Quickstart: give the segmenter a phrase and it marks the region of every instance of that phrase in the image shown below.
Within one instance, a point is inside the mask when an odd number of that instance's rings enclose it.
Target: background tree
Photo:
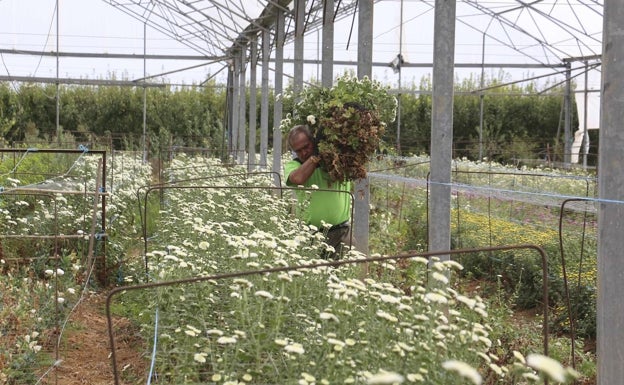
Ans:
[[[481,88],[479,77],[471,76],[463,80],[457,79],[454,103],[454,157],[478,159],[480,151],[484,157],[504,162],[517,162],[523,159],[563,160],[563,135],[562,122],[563,86],[555,86],[540,94],[539,89],[549,88],[548,84],[541,86],[534,82],[522,84],[505,84],[505,74],[501,73],[485,78],[483,99],[484,111],[482,134],[483,142],[479,144]],[[151,87],[147,89],[147,133],[150,152],[154,154],[169,146],[186,146],[218,151],[222,149],[225,137],[226,97],[225,88],[212,81],[203,86],[171,87]],[[142,148],[143,120],[143,87],[93,86],[61,86],[61,129],[80,142],[104,142],[122,150],[137,150]],[[9,83],[0,83],[0,133],[6,141],[16,143],[28,140],[52,141],[56,135],[56,85],[22,84],[17,87],[10,87]],[[401,96],[401,154],[429,154],[431,132],[431,77],[425,76],[416,84],[412,84]],[[273,108],[276,97],[280,97],[283,105],[284,116],[295,111],[295,100],[290,83],[282,95],[269,94],[269,147],[272,146]],[[397,120],[388,123],[383,138],[386,148],[396,148]],[[256,127],[260,129],[261,103],[257,102]],[[261,136],[257,135],[256,150]],[[576,116],[572,128],[577,127]],[[262,100],[258,89],[257,100]]]

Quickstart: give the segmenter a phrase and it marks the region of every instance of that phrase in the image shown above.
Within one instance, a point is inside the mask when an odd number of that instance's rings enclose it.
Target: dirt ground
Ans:
[[[114,379],[105,306],[106,294],[91,294],[78,305],[72,314],[65,330],[59,351],[60,365],[46,377],[47,384],[70,385],[107,385],[114,384]],[[145,383],[148,366],[148,362],[142,355],[144,351],[141,340],[136,329],[125,319],[118,317],[114,317],[113,322],[115,333],[116,353],[120,384],[132,384]]]

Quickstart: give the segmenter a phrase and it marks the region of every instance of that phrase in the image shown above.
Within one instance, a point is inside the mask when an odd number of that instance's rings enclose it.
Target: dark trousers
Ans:
[[[326,243],[334,248],[334,252],[327,251],[323,251],[322,255],[321,255],[323,259],[341,259],[345,246],[351,246],[351,230],[348,220],[338,225],[335,225],[330,228],[323,233],[325,233]]]

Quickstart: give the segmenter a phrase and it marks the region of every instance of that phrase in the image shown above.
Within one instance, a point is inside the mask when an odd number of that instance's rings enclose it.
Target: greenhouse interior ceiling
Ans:
[[[0,80],[25,80],[29,77],[49,77],[57,72],[64,78],[123,77],[133,80],[147,78],[172,83],[201,83],[207,77],[214,76],[226,66],[232,50],[247,44],[263,31],[273,29],[275,11],[285,12],[285,59],[292,58],[292,43],[295,34],[294,1],[286,0],[185,0],[118,0],[47,0],[34,12],[25,3],[12,0],[0,0],[0,10],[2,70]],[[456,2],[456,31],[455,64],[460,77],[486,70],[490,75],[501,69],[515,79],[551,75],[560,81],[567,64],[573,69],[598,68],[602,48],[603,0],[461,0]],[[373,76],[396,86],[399,81],[391,64],[402,57],[403,80],[415,81],[430,72],[433,59],[434,0],[375,0],[374,5],[373,30]],[[306,0],[305,5],[305,42],[306,78],[318,78],[320,34],[324,19],[324,5],[333,3],[331,14],[335,23],[334,58],[337,74],[357,63],[358,0]],[[598,88],[595,82],[586,88]],[[145,57],[148,63],[136,59]]]

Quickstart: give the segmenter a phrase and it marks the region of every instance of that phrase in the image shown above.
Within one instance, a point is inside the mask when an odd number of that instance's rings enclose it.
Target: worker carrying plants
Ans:
[[[292,113],[286,115],[279,127],[286,136],[295,158],[284,165],[286,185],[293,186],[317,187],[321,190],[330,189],[334,191],[312,191],[309,202],[302,191],[297,192],[305,222],[327,232],[327,243],[337,249],[337,253],[325,257],[340,258],[342,249],[341,244],[350,245],[352,239],[350,225],[353,181],[360,180],[367,176],[367,163],[380,148],[387,123],[393,121],[396,115],[397,100],[382,84],[365,77],[361,79],[350,76],[338,77],[331,89],[309,85],[297,96]],[[323,223],[329,224],[329,229],[322,228]],[[357,247],[357,238],[352,246]],[[307,207],[300,203],[310,203]]]
[[[325,235],[327,244],[332,247],[321,255],[326,259],[338,259],[342,256],[345,246],[351,246],[351,229],[350,225],[351,207],[351,196],[352,182],[347,180],[341,181],[331,181],[328,173],[319,164],[321,160],[317,152],[315,139],[307,125],[297,125],[290,130],[288,136],[288,144],[295,158],[285,163],[284,168],[285,179],[288,186],[318,187],[319,191],[312,191],[308,196],[302,191],[297,194],[299,201],[309,199],[303,213],[304,220],[309,224],[314,226]]]

